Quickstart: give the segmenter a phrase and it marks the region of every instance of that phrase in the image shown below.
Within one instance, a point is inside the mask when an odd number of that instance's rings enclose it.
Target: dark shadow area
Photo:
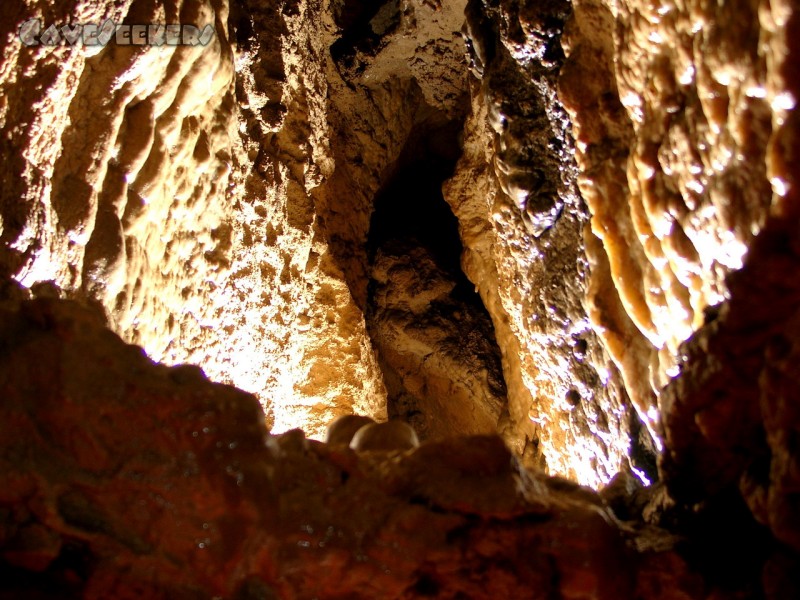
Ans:
[[[494,432],[507,401],[499,348],[496,341],[491,318],[474,286],[460,268],[462,248],[458,220],[443,197],[442,184],[452,176],[461,151],[461,121],[445,121],[439,114],[433,112],[420,119],[375,201],[367,243],[367,254],[370,277],[367,293],[366,321],[387,388],[389,417],[401,419],[412,425],[422,440]]]
[[[460,258],[463,250],[458,229],[458,221],[442,195],[442,183],[452,176],[460,153],[460,137],[463,124],[457,120],[438,124],[434,118],[422,122],[411,135],[395,168],[394,174],[376,197],[367,243],[368,261],[372,266],[378,249],[390,242],[411,241],[429,251],[439,267],[446,271],[457,284],[452,294],[454,299],[467,303],[488,315],[474,286],[461,271]]]
[[[629,453],[631,465],[643,472],[652,483],[659,482],[659,474],[657,465],[659,452],[645,425],[630,402],[628,400],[628,416],[631,435],[631,443]]]
[[[332,4],[334,21],[341,30],[341,36],[330,48],[332,58],[346,81],[361,74],[365,66],[359,56],[371,57],[376,55],[385,43],[384,38],[399,26],[401,18],[401,10],[399,0],[389,0],[385,2],[364,2],[360,0],[334,0]]]

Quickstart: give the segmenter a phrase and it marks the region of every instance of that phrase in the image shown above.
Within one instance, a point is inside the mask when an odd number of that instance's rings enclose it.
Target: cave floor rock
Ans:
[[[699,598],[703,581],[672,548],[669,536],[637,533],[619,522],[597,493],[566,481],[524,471],[497,436],[451,438],[404,452],[355,452],[306,439],[300,430],[269,436],[257,399],[234,388],[209,382],[198,367],[168,367],[151,362],[138,347],[126,344],[77,304],[55,298],[4,304],[0,321],[0,574],[1,597],[70,598],[503,598]],[[663,595],[668,586],[684,595]]]

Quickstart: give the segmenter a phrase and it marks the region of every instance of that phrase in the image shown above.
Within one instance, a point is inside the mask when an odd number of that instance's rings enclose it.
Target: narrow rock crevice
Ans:
[[[420,121],[410,136],[391,177],[376,197],[368,241],[370,272],[366,320],[387,388],[389,417],[402,419],[413,425],[423,440],[467,433],[490,433],[496,431],[498,421],[507,404],[507,393],[502,373],[501,360],[490,316],[475,289],[460,267],[462,249],[457,220],[442,196],[441,186],[452,174],[460,152],[459,140],[462,122],[438,118],[435,114]]]

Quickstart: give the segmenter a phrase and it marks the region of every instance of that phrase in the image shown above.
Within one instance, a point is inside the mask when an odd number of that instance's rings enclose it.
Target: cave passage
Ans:
[[[389,417],[402,419],[413,425],[422,440],[452,435],[495,432],[498,420],[507,403],[499,350],[490,317],[474,287],[459,267],[462,249],[457,220],[442,195],[442,183],[452,175],[460,151],[459,138],[461,123],[457,121],[435,122],[423,121],[411,135],[391,177],[376,197],[368,240],[368,252],[371,275],[368,296],[367,319],[370,335],[376,348],[387,388]]]
[[[460,260],[463,249],[458,230],[458,221],[442,195],[442,185],[453,173],[461,152],[460,140],[463,124],[459,119],[437,123],[435,119],[422,121],[412,133],[398,161],[393,175],[377,194],[369,232],[367,246],[370,265],[374,265],[376,253],[389,243],[420,246],[428,252],[440,268],[447,272],[456,284],[453,293],[455,297],[490,317],[474,287],[460,268]]]

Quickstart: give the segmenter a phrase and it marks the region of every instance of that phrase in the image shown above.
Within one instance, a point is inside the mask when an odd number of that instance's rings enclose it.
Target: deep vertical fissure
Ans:
[[[378,354],[388,393],[388,415],[411,423],[424,440],[448,435],[493,432],[506,401],[506,389],[491,319],[473,285],[461,270],[460,263],[462,249],[457,220],[442,195],[442,184],[452,175],[460,153],[461,121],[440,119],[433,115],[418,121],[386,183],[376,196],[368,240],[370,277],[367,313],[369,331]]]

